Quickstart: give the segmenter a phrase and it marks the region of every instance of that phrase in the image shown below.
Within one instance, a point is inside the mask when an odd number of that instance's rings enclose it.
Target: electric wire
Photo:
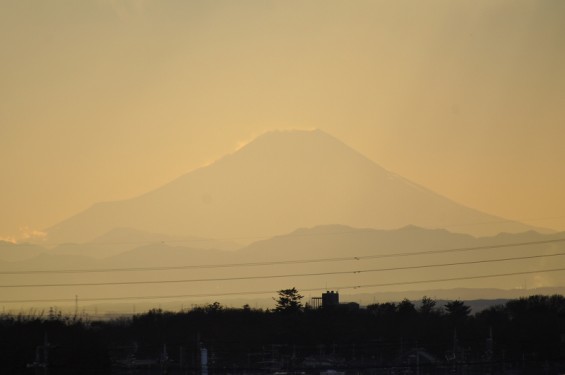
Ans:
[[[457,281],[513,276],[530,274],[558,272],[565,271],[565,268],[555,268],[553,269],[546,269],[481,275],[445,278],[428,279],[396,282],[354,285],[343,286],[335,287],[336,290],[354,290],[367,288],[397,286],[416,284],[420,284]],[[81,302],[119,301],[138,300],[172,299],[185,298],[219,297],[224,296],[259,295],[276,293],[276,291],[269,290],[267,291],[252,291],[230,292],[168,295],[144,296],[99,297],[89,298],[80,298]],[[76,298],[62,298],[60,299],[32,299],[10,300],[0,300],[0,303],[42,303],[65,302],[77,302]],[[326,290],[323,288],[307,288],[299,290],[302,292],[308,292],[321,291]]]
[[[372,259],[376,259],[441,254],[475,251],[486,250],[498,248],[505,248],[547,244],[565,242],[565,237],[556,239],[500,244],[432,250],[419,251],[415,252],[399,252],[369,255],[341,257],[327,258],[318,258],[275,261],[233,263],[217,264],[184,265],[180,266],[142,267],[104,268],[76,269],[42,270],[0,271],[0,275],[41,274],[60,274],[83,273],[99,273],[122,272],[149,271],[179,270],[184,269],[205,269],[226,268],[247,267],[277,265],[299,264],[333,262],[356,261]]]
[[[300,277],[323,276],[333,275],[356,274],[417,269],[430,268],[477,264],[491,263],[540,258],[563,256],[565,253],[555,253],[551,254],[533,255],[528,256],[501,258],[482,260],[455,262],[423,265],[405,266],[372,269],[322,272],[310,273],[301,273],[274,275],[252,276],[227,277],[221,278],[207,278],[191,279],[140,281],[102,282],[73,283],[39,284],[22,284],[0,285],[0,288],[22,288],[31,287],[35,288],[52,287],[100,286],[129,285],[161,284],[180,283],[207,282],[246,280],[273,279],[277,278]]]

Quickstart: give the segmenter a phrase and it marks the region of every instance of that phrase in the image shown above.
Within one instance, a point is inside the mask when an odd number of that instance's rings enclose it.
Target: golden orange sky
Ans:
[[[565,2],[556,0],[383,1],[264,1],[58,0],[48,1],[0,1],[0,209],[0,239],[24,239],[98,202],[132,197],[165,184],[176,177],[216,159],[266,131],[274,129],[323,129],[384,167],[467,206],[537,226],[565,230]]]

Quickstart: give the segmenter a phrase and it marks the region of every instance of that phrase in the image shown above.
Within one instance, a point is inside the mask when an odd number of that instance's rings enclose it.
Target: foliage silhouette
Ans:
[[[435,301],[424,297],[418,307],[408,299],[397,303],[376,303],[360,309],[302,309],[300,293],[294,288],[282,290],[281,306],[289,309],[270,310],[254,309],[247,305],[242,308],[229,308],[216,303],[177,312],[154,309],[132,317],[103,321],[92,321],[86,317],[65,316],[54,309],[48,314],[0,315],[0,373],[24,373],[26,365],[34,360],[37,348],[47,339],[50,345],[49,366],[55,369],[73,369],[75,373],[86,373],[91,370],[105,373],[127,355],[146,360],[159,358],[165,344],[175,367],[197,368],[199,346],[207,347],[210,354],[210,369],[217,373],[249,369],[265,371],[267,365],[290,369],[330,359],[335,366],[360,366],[364,368],[387,368],[393,366],[413,366],[407,358],[417,350],[435,360],[429,364],[428,373],[444,373],[443,369],[454,369],[464,365],[467,373],[499,373],[503,370],[520,369],[521,373],[535,373],[547,368],[550,374],[565,371],[565,298],[561,296],[533,296],[510,301],[503,305],[494,306],[473,314],[463,301],[450,301],[444,310],[435,309]]]
[[[294,287],[293,288],[280,290],[277,292],[279,297],[275,300],[276,304],[275,311],[279,312],[294,313],[298,312],[303,310],[303,306],[301,302],[303,296],[299,294],[298,290]]]

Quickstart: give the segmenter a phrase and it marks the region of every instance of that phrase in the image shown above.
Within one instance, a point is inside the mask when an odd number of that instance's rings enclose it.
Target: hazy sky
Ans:
[[[428,0],[315,1],[55,0],[3,0],[0,9],[0,238],[24,238],[98,202],[133,197],[164,184],[176,177],[220,157],[267,130],[320,128],[340,139],[384,167],[472,208],[535,225],[565,230],[565,1]]]

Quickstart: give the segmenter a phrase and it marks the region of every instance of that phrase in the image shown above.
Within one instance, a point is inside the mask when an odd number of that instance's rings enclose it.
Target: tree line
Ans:
[[[357,309],[347,305],[315,309],[302,303],[302,297],[295,288],[278,291],[275,309],[257,309],[246,305],[240,308],[228,308],[217,302],[177,312],[155,309],[129,317],[100,321],[83,316],[66,316],[52,309],[49,313],[25,316],[0,315],[0,373],[16,374],[34,363],[48,349],[47,365],[54,369],[99,373],[123,364],[126,358],[145,359],[162,359],[164,351],[172,367],[184,366],[195,371],[199,365],[199,354],[204,347],[209,354],[209,372],[268,371],[275,369],[356,368],[377,374],[393,367],[415,368],[417,362],[420,374],[448,372],[463,366],[480,366],[476,373],[500,373],[511,368],[533,373],[542,368],[560,372],[565,361],[565,297],[560,295],[548,296],[537,295],[513,300],[475,313],[462,301],[457,300],[441,305],[427,296],[418,301],[408,301],[376,303]]]

